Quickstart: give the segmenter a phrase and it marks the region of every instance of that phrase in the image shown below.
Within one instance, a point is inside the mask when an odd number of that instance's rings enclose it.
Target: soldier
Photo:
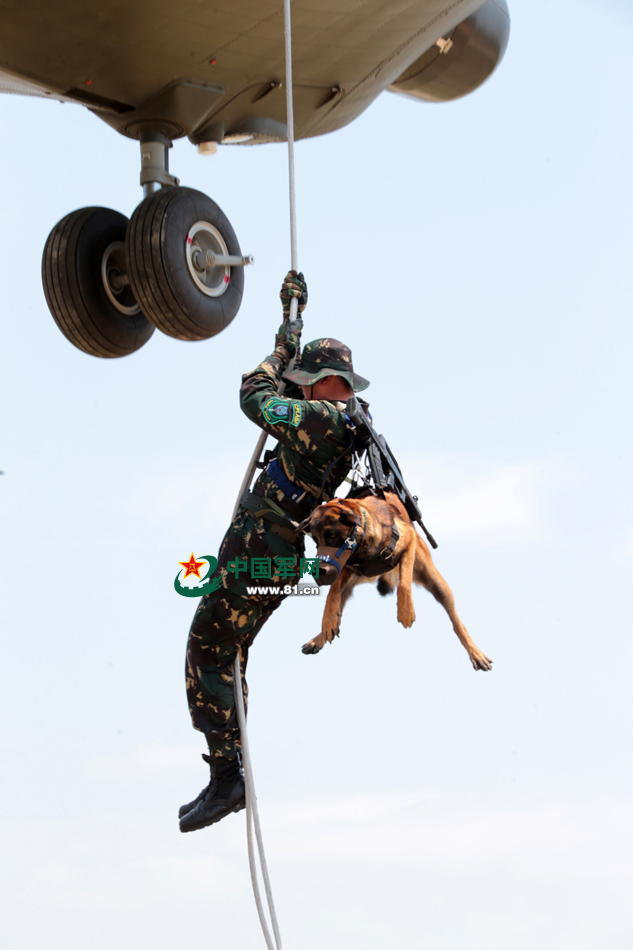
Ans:
[[[279,443],[251,491],[244,492],[237,513],[222,542],[218,563],[222,579],[220,589],[201,598],[189,632],[186,666],[187,695],[193,727],[205,734],[209,752],[202,756],[211,768],[211,782],[193,801],[179,809],[181,832],[199,830],[245,807],[245,789],[238,756],[241,750],[234,696],[233,662],[239,650],[245,702],[248,690],[244,678],[249,648],[260,629],[284,598],[283,585],[297,581],[305,543],[295,524],[307,518],[316,505],[331,498],[349,471],[352,442],[344,412],[346,399],[368,387],[368,381],[354,373],[350,348],[332,338],[317,339],[304,347],[299,368],[283,374],[289,362],[298,350],[302,320],[288,321],[291,298],[298,297],[300,313],[307,303],[307,289],[302,275],[290,270],[280,292],[285,319],[276,336],[275,349],[255,370],[243,376],[240,399],[242,411]],[[279,585],[279,593],[251,595],[246,588],[257,584],[252,565],[272,567],[266,585]],[[281,378],[301,388],[304,399],[276,395]]]

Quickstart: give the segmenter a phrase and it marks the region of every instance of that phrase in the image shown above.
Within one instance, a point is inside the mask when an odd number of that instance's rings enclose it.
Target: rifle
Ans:
[[[398,464],[384,437],[376,433],[366,414],[356,397],[351,397],[346,404],[346,413],[354,426],[356,438],[365,452],[374,485],[383,498],[385,489],[397,494],[412,521],[419,524],[433,549],[436,549],[438,545],[423,523],[421,511],[417,503],[419,498],[411,494],[406,485]]]

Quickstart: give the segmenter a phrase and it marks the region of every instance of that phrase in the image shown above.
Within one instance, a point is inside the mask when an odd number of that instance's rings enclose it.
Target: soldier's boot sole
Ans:
[[[179,820],[192,811],[193,811],[204,798],[208,790],[208,786],[201,790],[201,791],[195,799],[184,805],[179,808],[178,815]],[[202,754],[202,757],[205,762],[213,768],[214,759],[206,754]]]
[[[245,800],[243,800],[234,805],[229,807],[215,815],[206,819],[202,819],[196,822],[190,823],[183,827],[182,822],[179,830],[183,833],[199,830],[203,828],[208,827],[218,822],[231,813],[236,813],[244,809],[246,805]]]

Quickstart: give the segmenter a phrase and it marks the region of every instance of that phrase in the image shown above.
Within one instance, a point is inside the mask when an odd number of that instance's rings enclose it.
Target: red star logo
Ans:
[[[190,575],[194,575],[201,580],[200,569],[207,562],[201,561],[196,561],[193,551],[188,562],[177,562],[186,569],[183,579],[184,580]]]

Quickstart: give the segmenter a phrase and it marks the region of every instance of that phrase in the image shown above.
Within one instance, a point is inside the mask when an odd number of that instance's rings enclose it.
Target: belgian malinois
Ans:
[[[304,654],[316,654],[339,634],[342,611],[356,585],[377,580],[378,591],[383,595],[392,593],[397,585],[397,619],[407,629],[414,623],[415,614],[411,591],[412,581],[426,588],[444,608],[450,617],[455,632],[467,652],[475,670],[491,670],[492,662],[476,646],[458,616],[451,590],[435,567],[428,547],[416,530],[398,496],[392,492],[386,492],[384,499],[373,495],[355,499],[335,499],[318,507],[300,527],[314,538],[317,544],[317,555],[326,558],[325,567],[336,575],[327,597],[320,634],[301,647]]]

